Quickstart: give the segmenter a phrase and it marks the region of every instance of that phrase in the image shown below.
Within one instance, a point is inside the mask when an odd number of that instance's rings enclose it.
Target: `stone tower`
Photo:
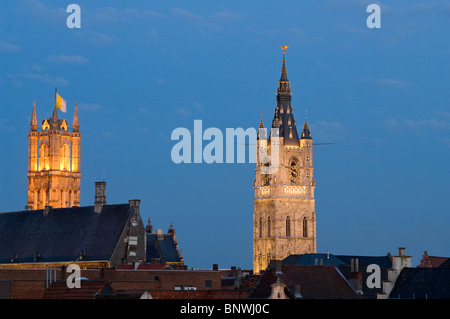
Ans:
[[[299,139],[291,101],[291,91],[288,79],[285,58],[285,51],[288,47],[282,47],[283,51],[282,71],[277,91],[277,101],[269,139],[258,133],[254,188],[255,192],[253,223],[253,269],[255,274],[265,270],[271,260],[281,260],[291,254],[316,253],[316,225],[314,192],[315,184],[313,173],[313,156],[312,148],[313,142],[306,118]],[[263,170],[273,163],[273,159],[268,163],[259,156],[260,148],[264,148],[269,156],[275,155],[274,148],[278,150],[279,155],[275,170]],[[261,118],[260,129],[264,127]]]
[[[33,106],[30,128],[28,135],[29,144],[28,149],[28,196],[27,209],[42,209],[46,206],[51,206],[55,208],[63,208],[73,206],[80,206],[80,181],[81,177],[80,168],[80,146],[81,134],[79,131],[79,123],[77,105],[75,109],[72,128],[72,132],[69,132],[69,127],[66,120],[58,118],[58,112],[56,106],[53,107],[53,113],[51,118],[43,120],[41,126],[41,131],[38,131],[35,102]]]

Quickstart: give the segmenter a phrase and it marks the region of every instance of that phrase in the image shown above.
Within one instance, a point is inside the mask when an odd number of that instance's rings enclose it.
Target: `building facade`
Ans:
[[[266,134],[261,120],[257,143],[257,155],[254,186],[253,245],[253,266],[254,274],[266,269],[271,260],[281,260],[291,254],[316,253],[316,224],[314,190],[315,186],[313,171],[313,142],[306,118],[299,138],[291,102],[291,92],[290,83],[287,77],[285,54],[287,47],[283,47],[283,56],[281,76],[277,91],[277,102],[270,132]],[[270,156],[270,163],[266,160]]]
[[[80,206],[80,181],[81,177],[80,166],[80,143],[81,137],[77,108],[75,110],[72,128],[72,132],[69,132],[69,127],[67,121],[63,119],[59,119],[56,106],[54,106],[52,117],[48,119],[43,119],[39,132],[38,129],[35,104],[33,103],[32,115],[28,137],[28,194],[27,209],[33,210],[44,209],[46,205],[55,208],[66,208],[72,206]]]

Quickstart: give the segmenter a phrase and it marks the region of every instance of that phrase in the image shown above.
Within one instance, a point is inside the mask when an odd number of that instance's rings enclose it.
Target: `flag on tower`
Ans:
[[[66,112],[67,111],[66,108],[66,102],[57,92],[56,95],[56,107],[62,111],[62,112]]]

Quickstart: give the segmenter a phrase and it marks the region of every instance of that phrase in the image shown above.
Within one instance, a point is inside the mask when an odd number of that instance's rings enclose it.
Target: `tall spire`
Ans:
[[[35,105],[35,100],[33,103],[32,117],[31,118],[30,127],[31,131],[36,132],[37,130],[37,121]]]
[[[53,113],[51,118],[51,122],[53,123],[57,123],[58,121],[58,116],[56,104],[56,98],[57,90],[55,87],[55,98],[54,102]]]
[[[288,46],[281,46],[281,48],[283,52],[283,57],[282,68],[280,81],[288,81],[287,74],[287,72],[285,60],[285,52],[288,48]]]
[[[281,77],[278,82],[277,95],[277,105],[275,109],[274,117],[272,123],[272,128],[279,128],[279,137],[284,137],[284,145],[299,146],[299,142],[297,130],[295,124],[295,120],[292,112],[291,99],[291,92],[290,83],[287,77],[287,71],[286,64],[285,53],[289,46],[280,46],[283,52],[283,56],[281,72]]]
[[[285,57],[285,53],[288,48],[288,46],[281,46],[281,48],[283,52],[283,57],[282,64],[281,75],[280,79],[278,83],[277,97],[286,99],[286,98],[290,99],[291,92],[290,89],[290,83],[287,77],[287,71]]]
[[[73,122],[72,128],[73,126],[73,132],[79,132],[79,121],[77,107],[77,103],[75,104],[75,108]]]

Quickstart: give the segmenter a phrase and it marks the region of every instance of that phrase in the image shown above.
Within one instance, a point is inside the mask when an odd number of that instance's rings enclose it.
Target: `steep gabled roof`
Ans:
[[[405,266],[402,270],[395,283],[395,285],[389,296],[390,299],[450,299],[450,268],[406,268]]]
[[[47,262],[73,262],[81,257],[83,261],[108,261],[112,256],[130,215],[131,211],[128,204],[119,205],[105,205],[101,213],[94,212],[94,206],[51,209],[47,212],[43,210],[11,212],[7,213],[0,213],[0,264]]]
[[[250,298],[268,298],[271,292],[271,285],[276,282],[278,277],[287,287],[284,291],[290,299],[294,297],[295,286],[300,286],[300,293],[303,299],[361,299],[363,297],[354,291],[335,266],[314,266],[292,265],[282,265],[281,272],[276,273],[274,268],[268,268],[262,276],[260,281],[250,293]]]
[[[146,259],[147,263],[150,263],[152,258],[159,258],[161,263],[181,262],[180,256],[176,246],[173,238],[171,234],[165,234],[147,233],[147,240]]]
[[[106,296],[111,296],[113,293],[111,288],[107,282],[103,281],[91,281],[87,280],[81,282],[80,288],[68,288],[68,287],[65,281],[56,282],[52,283],[48,289],[44,292],[43,299],[93,299],[100,294]]]

